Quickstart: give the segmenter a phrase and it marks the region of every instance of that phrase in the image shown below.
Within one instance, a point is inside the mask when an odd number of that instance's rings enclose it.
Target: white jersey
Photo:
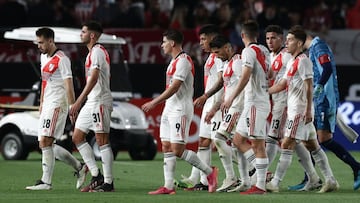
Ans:
[[[251,44],[251,45],[243,49],[242,53],[242,57],[243,67],[247,67],[252,68],[252,73],[248,82],[245,88],[245,94],[244,99],[245,105],[251,106],[255,104],[257,108],[267,111],[271,110],[270,109],[270,102],[268,90],[269,85],[268,78],[268,74],[270,67],[270,58],[268,49],[262,45],[256,44]]]
[[[49,56],[46,54],[41,54],[41,70],[43,98],[43,107],[47,106],[54,107],[60,107],[68,106],[68,103],[66,91],[64,83],[64,80],[68,78],[72,78],[71,64],[69,59],[62,50],[56,50],[53,56]]]
[[[99,69],[99,77],[97,82],[87,97],[87,103],[100,103],[110,107],[112,106],[112,97],[110,87],[110,58],[108,53],[103,46],[99,44],[95,44],[87,55],[85,64],[86,78],[88,79],[93,69]]]
[[[205,64],[204,67],[204,85],[205,93],[211,88],[215,85],[214,84],[218,81],[218,74],[223,71],[224,62],[220,59],[216,57],[216,54],[212,53],[211,53],[207,59]],[[224,90],[221,90],[216,93],[206,100],[206,103],[210,103],[210,107],[211,106],[222,99],[223,91]]]
[[[194,80],[194,65],[190,56],[185,53],[182,53],[174,59],[173,58],[167,68],[166,77],[166,88],[171,86],[174,79],[182,81],[182,83],[178,91],[166,100],[165,107],[166,111],[176,113],[183,112],[187,112],[191,110],[191,108],[193,113],[193,94],[194,90],[193,86]]]
[[[241,55],[239,54],[235,54],[229,61],[225,62],[224,67],[223,77],[225,90],[224,99],[226,100],[234,91],[235,90],[240,78],[242,70],[242,64]],[[244,95],[243,90],[234,100],[232,104],[232,106],[240,107],[242,110],[244,102],[244,98],[243,100]]]
[[[274,53],[274,52],[270,53],[271,67],[271,68],[273,72],[273,78],[270,82],[271,86],[278,83],[283,77],[284,73],[285,74],[287,62],[291,59],[292,55],[287,52],[285,48],[282,48],[278,53]],[[273,108],[275,109],[279,109],[285,107],[287,104],[287,91],[280,91],[282,92],[272,94]]]
[[[287,65],[286,72],[283,77],[287,80],[288,100],[287,102],[288,106],[288,111],[304,114],[306,107],[307,102],[306,91],[304,80],[308,79],[313,78],[313,74],[312,63],[308,57],[303,53],[294,58],[291,58]]]

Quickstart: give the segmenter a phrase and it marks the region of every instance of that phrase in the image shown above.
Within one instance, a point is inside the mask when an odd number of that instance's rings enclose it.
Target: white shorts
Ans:
[[[289,112],[288,117],[286,124],[285,135],[287,137],[293,138],[297,140],[306,141],[310,140],[317,139],[316,130],[314,125],[313,122],[308,122],[310,123],[306,124],[304,118],[306,117],[302,114],[290,113]]]
[[[287,115],[287,108],[285,105],[285,107],[277,109],[273,109],[272,112],[272,116],[269,129],[268,136],[272,137],[273,138],[281,139],[284,137],[284,133]]]
[[[231,139],[234,133],[235,129],[236,126],[239,120],[241,113],[241,109],[240,109],[237,107],[231,106],[228,111],[223,118],[219,128],[218,131],[221,134]]]
[[[269,113],[271,112],[257,109],[255,105],[251,105],[253,106],[249,106],[245,107],[243,112],[239,120],[238,124],[236,128],[236,132],[240,133],[241,135],[250,139],[265,139],[267,135],[266,127],[267,125],[267,119],[269,115]]]
[[[75,124],[75,128],[76,128],[88,134],[89,130],[93,130],[96,133],[109,133],[110,131],[110,120],[112,109],[111,107],[108,107],[99,103],[94,103],[92,104],[86,103],[82,108],[78,116]]]
[[[59,138],[63,135],[66,122],[68,113],[68,109],[67,108],[55,107],[51,107],[49,108],[43,107],[42,111],[40,115],[38,133],[38,139],[40,142],[40,136],[43,136],[52,137],[56,139],[61,139]]]
[[[182,112],[182,114],[177,115],[166,113],[168,112],[164,111],[161,117],[160,130],[160,137],[161,141],[167,141],[171,143],[186,144],[189,136],[190,125],[192,120],[193,114],[194,113],[188,113]]]

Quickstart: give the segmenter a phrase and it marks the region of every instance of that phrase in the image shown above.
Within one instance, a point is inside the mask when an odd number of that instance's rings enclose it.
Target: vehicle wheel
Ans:
[[[96,141],[96,139],[94,135],[91,139],[90,144],[91,148],[92,147],[94,154],[96,160],[101,160],[101,156],[99,147]],[[113,148],[112,146],[112,148],[114,159],[115,160],[118,153],[118,150]]]
[[[138,147],[132,147],[129,149],[129,153],[130,157],[134,160],[153,160],[157,152],[157,146],[152,135],[148,135],[146,139],[146,146],[142,148]]]
[[[24,160],[28,157],[29,153],[29,152],[25,147],[20,137],[19,133],[13,131],[9,131],[4,137],[1,143],[1,152],[5,160]]]

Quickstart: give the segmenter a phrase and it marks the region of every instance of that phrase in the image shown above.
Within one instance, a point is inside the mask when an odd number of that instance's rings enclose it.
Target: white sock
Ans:
[[[285,176],[286,172],[292,161],[292,158],[293,150],[285,149],[281,149],[281,152],[278,164],[277,165],[274,177],[271,182],[275,185],[278,186],[279,186],[280,181],[283,180],[284,176]]]
[[[99,172],[99,168],[97,167],[95,158],[93,152],[92,148],[91,147],[87,142],[84,142],[76,146],[84,161],[87,166],[88,167],[91,174],[94,177],[98,176]]]
[[[168,188],[169,189],[173,189],[174,187],[174,177],[176,165],[176,156],[171,152],[166,152],[168,153],[164,153],[164,163],[163,167],[164,173],[164,183],[165,181],[164,187]]]
[[[45,147],[41,149],[42,151],[42,168],[43,172],[41,180],[45,183],[47,184],[51,184],[52,182],[52,178],[55,162],[55,158],[52,145],[48,147]]]
[[[310,153],[302,143],[298,143],[297,145],[296,143],[295,150],[298,157],[299,157],[299,161],[302,166],[307,174],[309,178],[310,182],[315,182],[319,181],[320,178],[317,173],[311,159]]]
[[[214,141],[215,144],[217,148],[219,155],[219,157],[221,161],[224,168],[225,174],[227,179],[231,179],[235,177],[235,174],[232,161],[232,147],[227,144],[225,139],[220,135],[216,135]]]
[[[243,154],[250,164],[251,165],[256,168],[256,165],[255,161],[256,157],[254,152],[253,149],[250,148],[249,150],[243,153]]]
[[[114,159],[112,150],[109,144],[106,144],[100,147],[100,153],[102,162],[102,166],[104,178],[104,182],[110,184],[113,182],[113,171],[112,173],[113,161]]]
[[[238,168],[239,172],[242,182],[242,183],[246,184],[250,184],[250,179],[248,167],[248,162],[244,155],[239,151],[237,152],[238,162]]]
[[[200,160],[201,160],[210,167],[211,165],[211,150],[210,146],[206,147],[200,147],[198,152],[198,156]],[[207,176],[206,174],[201,171],[197,170],[200,172],[200,182],[205,185],[208,185]]]
[[[208,175],[212,172],[212,168],[200,160],[194,151],[185,149],[181,157],[181,159],[185,160],[186,161],[193,166],[194,166],[203,172],[207,175]]]
[[[267,190],[265,189],[266,179],[266,175],[268,167],[268,158],[256,158],[256,164],[257,178],[256,187],[257,187],[263,190]]]
[[[271,165],[276,156],[279,149],[279,145],[278,141],[270,137],[267,137],[266,140],[266,150],[267,156],[269,160],[269,166]]]
[[[55,158],[63,162],[68,165],[72,166],[76,171],[78,171],[80,170],[82,166],[80,161],[75,158],[71,153],[62,147],[56,144],[55,143],[53,149],[55,157]]]
[[[318,165],[320,169],[320,170],[324,176],[326,180],[333,179],[334,176],[331,168],[329,164],[328,159],[325,153],[322,149],[323,148],[319,148],[311,152],[312,155],[315,161],[316,165]]]

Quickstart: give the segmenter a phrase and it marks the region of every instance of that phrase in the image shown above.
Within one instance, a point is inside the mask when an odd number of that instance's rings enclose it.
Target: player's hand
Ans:
[[[77,118],[78,114],[79,111],[81,106],[80,105],[78,102],[75,102],[75,103],[69,106],[69,115],[71,123],[74,125]]]
[[[205,119],[204,120],[207,124],[211,124],[211,119],[214,117],[215,113],[215,112],[211,110],[208,112],[206,112]]]
[[[324,88],[323,85],[319,84],[317,84],[314,89],[313,96],[314,100],[317,104],[320,103],[324,100],[325,96]]]
[[[228,99],[224,101],[221,105],[221,111],[226,112],[227,112],[230,107],[231,107],[232,103],[232,99]]]
[[[201,96],[196,99],[193,103],[195,107],[199,108],[203,107],[203,106],[205,103],[207,99],[206,95],[205,94]]]
[[[144,112],[148,112],[149,111],[155,107],[155,106],[151,101],[149,102],[148,102],[142,105],[141,108]]]

